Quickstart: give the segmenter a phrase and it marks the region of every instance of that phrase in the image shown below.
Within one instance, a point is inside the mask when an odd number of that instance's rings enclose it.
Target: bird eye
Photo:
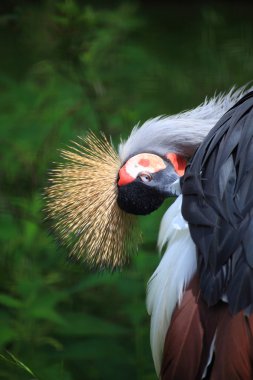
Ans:
[[[148,183],[146,182],[150,182],[153,178],[151,174],[147,172],[141,172],[138,176],[142,181],[143,182]]]

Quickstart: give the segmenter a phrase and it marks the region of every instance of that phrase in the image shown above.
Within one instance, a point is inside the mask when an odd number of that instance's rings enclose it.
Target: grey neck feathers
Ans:
[[[236,90],[233,88],[226,94],[219,94],[209,99],[206,98],[204,102],[194,109],[180,113],[176,115],[166,117],[162,116],[148,120],[141,126],[136,126],[132,131],[128,139],[119,145],[119,155],[122,163],[126,162],[130,157],[143,152],[152,152],[160,155],[164,155],[169,152],[174,152],[190,159],[196,150],[210,130],[224,114],[230,108],[243,96],[248,92],[253,90],[253,87],[246,89],[246,85]]]

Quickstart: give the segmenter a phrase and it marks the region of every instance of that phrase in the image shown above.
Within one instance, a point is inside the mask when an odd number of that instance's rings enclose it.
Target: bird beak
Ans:
[[[177,196],[181,193],[180,180],[180,176],[175,172],[173,167],[172,166],[168,164],[166,168],[167,169],[162,170],[154,175],[152,182],[148,183],[150,187],[154,188],[158,193],[166,198],[173,196]]]

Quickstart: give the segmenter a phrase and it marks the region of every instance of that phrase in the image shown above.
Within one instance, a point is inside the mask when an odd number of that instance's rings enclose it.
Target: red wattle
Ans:
[[[181,156],[177,154],[173,153],[168,153],[167,155],[166,153],[166,158],[168,158],[171,162],[174,167],[175,170],[179,176],[185,175],[184,174],[187,163],[187,161]]]

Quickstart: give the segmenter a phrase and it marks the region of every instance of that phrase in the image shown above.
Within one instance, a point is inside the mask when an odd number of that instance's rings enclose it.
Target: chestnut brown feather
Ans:
[[[163,356],[161,374],[161,380],[180,380],[185,379],[190,380],[194,380],[198,379],[197,375],[201,364],[201,360],[203,345],[204,330],[201,321],[198,301],[199,295],[199,288],[196,276],[191,282],[185,292],[181,304],[175,310],[166,337]]]
[[[55,228],[65,243],[72,246],[71,255],[79,259],[84,260],[93,266],[114,268],[119,267],[126,263],[130,252],[137,249],[138,235],[135,231],[135,217],[122,211],[117,204],[117,178],[121,162],[116,152],[104,135],[99,138],[90,132],[85,138],[80,138],[80,143],[74,143],[70,150],[62,150],[61,154],[65,163],[60,163],[51,173],[50,181],[51,185],[46,190],[46,208],[49,214],[54,220]]]
[[[247,317],[242,310],[233,317],[227,308],[222,320],[218,327],[217,332],[215,354],[215,359],[211,377],[209,378],[212,380],[225,380],[229,379],[234,380],[253,380],[253,339],[252,335],[253,323],[253,315]]]
[[[183,296],[182,301],[176,308],[173,314],[171,322],[167,332],[164,347],[161,374],[161,380],[179,380],[183,379],[192,380],[210,379],[211,380],[253,380],[253,315],[248,316],[242,311],[233,316],[229,310],[227,303],[221,301],[212,307],[208,307],[201,295],[198,278],[195,275],[187,288]],[[215,340],[214,351],[209,358],[210,350],[214,338]],[[208,360],[210,359],[209,367],[205,370]]]

